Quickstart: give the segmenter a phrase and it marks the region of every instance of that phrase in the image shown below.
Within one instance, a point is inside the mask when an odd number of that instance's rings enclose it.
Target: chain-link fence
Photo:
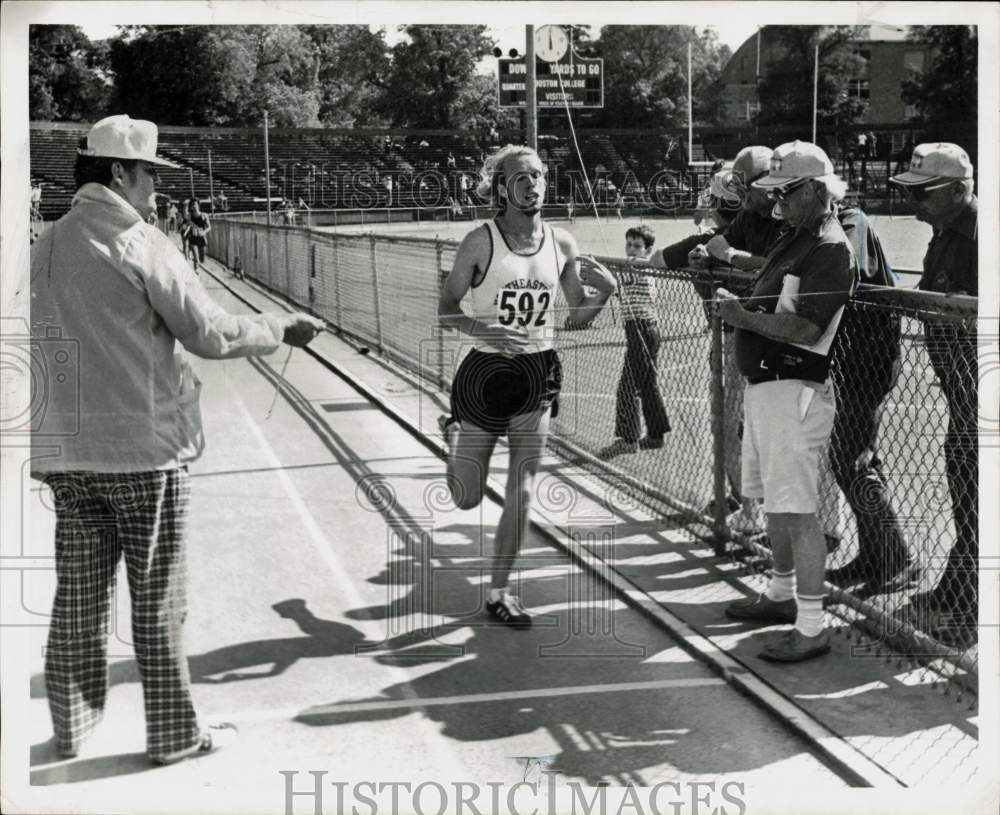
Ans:
[[[863,287],[846,310],[832,367],[839,409],[822,478],[820,521],[827,539],[831,610],[863,631],[867,643],[947,675],[974,694],[978,668],[976,635],[977,515],[976,299],[913,291]],[[770,555],[762,515],[738,504],[743,381],[733,366],[732,335],[704,307],[714,284],[745,292],[749,275],[725,270],[710,273],[635,271],[653,279],[653,320],[627,320],[615,298],[587,330],[557,332],[564,376],[558,417],[552,423],[551,449],[598,474],[612,474],[649,504],[711,531],[718,555],[727,554],[751,571],[767,569]],[[447,388],[459,361],[450,340],[436,327],[439,289],[454,260],[454,241],[378,235],[346,235],[217,219],[208,239],[212,256],[292,300],[412,370],[433,386]],[[620,275],[626,270],[621,259],[599,258]],[[556,304],[558,325],[566,305],[559,295]]]

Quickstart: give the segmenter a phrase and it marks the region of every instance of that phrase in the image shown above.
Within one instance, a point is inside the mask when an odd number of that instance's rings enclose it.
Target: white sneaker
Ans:
[[[176,763],[190,757],[201,756],[223,748],[233,743],[238,736],[239,731],[235,724],[227,722],[210,723],[202,732],[199,741],[189,747],[158,757],[150,757],[153,763],[159,765],[168,765]]]
[[[515,628],[529,628],[532,623],[532,618],[522,606],[518,597],[510,594],[503,594],[498,601],[488,601],[486,605],[487,612],[493,617],[503,623]]]

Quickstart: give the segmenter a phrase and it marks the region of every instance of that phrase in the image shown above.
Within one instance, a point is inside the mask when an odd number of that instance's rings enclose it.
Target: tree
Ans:
[[[916,106],[918,122],[950,124],[977,121],[978,75],[977,71],[978,41],[975,26],[915,26],[910,29],[907,39],[929,45],[931,49],[930,60],[923,71],[904,81],[902,94],[904,102]]]
[[[850,82],[862,73],[865,60],[856,53],[852,41],[866,37],[865,28],[845,26],[822,27],[816,26],[769,26],[763,29],[764,40],[772,56],[765,68],[759,87],[760,107],[757,123],[791,126],[811,126],[813,107],[814,47],[819,44],[819,72],[817,112],[818,125],[855,122],[864,115],[869,103],[850,93]]]
[[[29,115],[32,120],[73,121],[92,121],[104,115],[111,90],[111,83],[108,74],[108,54],[105,44],[91,42],[79,27],[70,25],[31,25],[29,31]]]
[[[392,64],[378,108],[395,126],[422,128],[466,128],[473,125],[463,118],[458,104],[465,90],[472,84],[477,63],[490,53],[495,42],[486,35],[486,25],[455,26],[411,25],[404,28],[409,39],[398,42],[392,49]]]
[[[302,127],[319,125],[320,95],[317,80],[317,53],[312,41],[297,26],[199,26],[177,27],[152,26],[127,28],[111,47],[111,61],[114,77],[117,109],[164,124],[203,126],[260,124],[264,108],[269,111],[273,125],[279,127]]]
[[[319,120],[324,125],[334,127],[371,127],[387,124],[376,108],[384,89],[390,66],[389,50],[381,31],[372,32],[367,25],[319,26],[303,26],[303,31],[312,41],[316,50],[316,79],[319,95]]]
[[[720,46],[713,32],[706,30],[700,33],[690,26],[628,26],[612,25],[602,27],[599,39],[592,44],[593,53],[604,58],[605,92],[605,108],[593,118],[598,126],[665,127],[679,126],[687,123],[687,45],[692,43],[692,64],[694,115],[698,123],[715,123],[718,115],[719,95],[717,80],[731,53],[727,46]]]

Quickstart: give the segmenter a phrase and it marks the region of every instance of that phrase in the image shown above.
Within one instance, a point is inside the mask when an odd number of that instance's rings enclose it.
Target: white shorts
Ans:
[[[801,380],[780,380],[746,386],[744,397],[744,425],[741,473],[743,495],[753,498],[763,498],[765,513],[815,514],[818,510],[820,458],[825,455],[834,423],[835,401],[833,386],[829,379],[822,385]]]

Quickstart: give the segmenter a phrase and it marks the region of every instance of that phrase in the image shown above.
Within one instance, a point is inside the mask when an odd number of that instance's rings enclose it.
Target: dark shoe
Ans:
[[[596,456],[603,460],[608,460],[621,455],[637,453],[639,447],[637,442],[629,442],[623,439],[616,439],[615,441],[601,449]]]
[[[859,555],[843,566],[830,570],[826,574],[826,580],[832,584],[842,588],[864,584],[864,589],[869,595],[898,592],[915,586],[923,571],[922,566],[906,557],[901,568],[895,568],[884,560],[877,560]]]
[[[524,609],[516,595],[504,594],[499,601],[487,601],[486,608],[488,614],[498,621],[517,629],[525,629],[530,627],[532,623],[532,618]]]
[[[759,653],[759,657],[767,661],[788,663],[799,662],[828,653],[831,649],[829,632],[825,630],[815,637],[808,637],[802,634],[796,628],[788,632],[783,632],[766,645],[764,649]]]
[[[772,600],[763,593],[754,598],[747,598],[735,601],[727,606],[725,610],[725,616],[735,619],[764,621],[778,623],[794,623],[797,615],[797,605],[794,599],[777,602]]]
[[[740,510],[742,505],[738,499],[731,495],[726,497],[726,515],[728,515],[735,511]],[[714,517],[715,509],[715,502],[713,498],[705,507],[702,511],[702,514],[707,516]]]
[[[659,449],[663,447],[664,443],[664,439],[661,435],[657,437],[643,437],[638,442],[639,449],[646,450]]]
[[[972,610],[961,612],[942,612],[931,628],[930,633],[932,637],[950,646],[966,649],[978,641],[978,620],[976,611]]]
[[[840,548],[841,543],[841,538],[827,533],[824,533],[825,542],[827,554],[831,554]]]
[[[224,722],[210,724],[203,732],[198,742],[191,746],[162,756],[149,757],[153,763],[159,765],[166,765],[173,764],[191,757],[200,756],[213,752],[231,744],[237,736],[239,731],[235,724]]]

